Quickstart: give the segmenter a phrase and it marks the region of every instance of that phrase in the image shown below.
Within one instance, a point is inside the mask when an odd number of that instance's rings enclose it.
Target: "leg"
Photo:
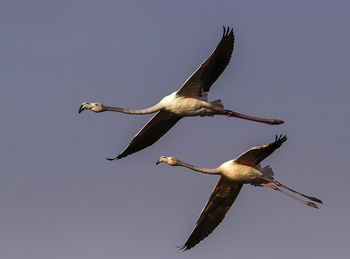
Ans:
[[[305,201],[294,196],[284,191],[273,185],[267,184],[261,183],[263,184],[259,184],[262,186],[268,187],[280,192],[284,194],[301,202],[305,204],[306,205],[316,208],[318,208],[318,206],[314,203],[306,201]]]
[[[266,181],[273,183],[278,186],[288,190],[292,192],[300,195],[306,198],[311,200],[322,204],[322,201],[320,199],[313,197],[308,196],[294,190],[284,185],[283,185],[277,181],[270,179],[266,177],[258,176],[257,174],[257,177]]]
[[[259,122],[268,124],[273,125],[283,124],[284,122],[283,120],[273,119],[267,119],[256,117],[251,116],[234,112],[232,111],[219,108],[215,107],[206,107],[206,109],[212,110],[217,112],[217,114],[220,114],[225,115],[229,117],[237,117],[243,119]]]

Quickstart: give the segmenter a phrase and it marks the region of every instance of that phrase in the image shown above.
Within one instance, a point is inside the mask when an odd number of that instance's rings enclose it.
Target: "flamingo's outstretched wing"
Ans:
[[[145,126],[135,135],[127,147],[115,158],[111,159],[107,158],[109,160],[119,159],[141,150],[151,145],[157,141],[161,137],[182,118],[177,116],[172,113],[165,110],[161,110],[149,120]]]
[[[187,80],[183,85],[177,92],[178,96],[179,95],[190,97],[203,97],[204,92],[208,92],[212,84],[214,83],[224,70],[230,61],[233,50],[234,44],[234,37],[233,30],[228,27],[224,28],[223,36],[218,45],[212,53],[200,66]]]
[[[258,146],[252,148],[245,152],[235,159],[234,158],[234,162],[245,165],[249,166],[253,166],[259,164],[259,163],[270,155],[278,148],[287,140],[287,136],[284,136],[280,135],[279,137],[276,135],[275,141],[271,143],[266,145]]]
[[[221,222],[224,218],[227,212],[230,208],[238,195],[243,185],[238,183],[233,183],[224,179],[221,176],[209,199],[202,211],[190,236],[186,242],[181,248],[187,250],[193,247],[210,234]]]

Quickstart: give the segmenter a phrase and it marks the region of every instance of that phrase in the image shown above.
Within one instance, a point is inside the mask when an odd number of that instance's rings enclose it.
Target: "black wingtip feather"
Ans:
[[[277,143],[281,144],[288,140],[287,136],[286,135],[282,136],[282,134],[278,136],[277,134],[275,137],[275,143]]]
[[[123,157],[119,156],[121,155],[118,156],[114,158],[106,158],[106,160],[111,161],[117,160]]]
[[[189,250],[186,245],[178,245],[180,246],[176,246],[176,248],[182,251],[184,251]]]
[[[228,25],[227,27],[223,26],[223,37],[230,36],[228,35],[233,35],[234,34],[233,29],[234,28],[230,28]]]
[[[136,151],[128,152],[124,152],[124,151],[120,153],[117,157],[111,158],[105,158],[110,161],[118,160],[127,156],[133,153],[138,151],[137,149]]]

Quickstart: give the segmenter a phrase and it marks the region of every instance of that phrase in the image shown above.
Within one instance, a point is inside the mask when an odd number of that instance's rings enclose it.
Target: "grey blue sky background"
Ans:
[[[350,238],[349,182],[350,106],[349,1],[341,1],[114,1],[66,0],[55,1],[33,0],[27,1],[5,0],[0,2],[0,98],[1,120],[0,153],[0,255],[1,259],[186,258],[347,258]],[[235,50],[231,62],[209,92],[209,100],[221,98],[226,108],[251,115],[283,119],[286,123],[281,126],[270,126],[223,116],[208,118],[185,118],[153,146],[119,161],[109,162],[104,158],[117,155],[151,116],[134,116],[109,112],[97,114],[88,111],[78,115],[78,108],[83,101],[95,101],[119,107],[142,108],[152,105],[166,95],[178,89],[186,79],[211,52],[220,40],[223,25],[233,26],[236,36]],[[214,167],[239,155],[250,147],[271,142],[276,134],[288,134],[289,140],[262,164],[271,165],[279,181],[302,192],[321,198],[324,202],[317,211],[269,189],[245,186],[221,225],[206,239],[190,251],[182,252],[174,247],[186,241],[217,180],[216,176],[205,175],[185,169],[154,164],[161,155],[171,155],[203,167]]]

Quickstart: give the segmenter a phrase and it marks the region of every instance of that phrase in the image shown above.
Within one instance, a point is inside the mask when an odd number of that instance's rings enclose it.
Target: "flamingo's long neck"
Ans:
[[[151,107],[144,109],[137,109],[139,110],[123,108],[108,106],[104,106],[103,110],[106,111],[112,111],[129,114],[149,114],[154,113],[158,111],[163,108],[159,103]]]
[[[202,168],[197,166],[186,163],[179,160],[177,160],[175,165],[178,166],[182,166],[193,170],[196,171],[208,174],[213,174],[218,175],[220,174],[220,170],[217,168],[210,169],[206,168]]]

